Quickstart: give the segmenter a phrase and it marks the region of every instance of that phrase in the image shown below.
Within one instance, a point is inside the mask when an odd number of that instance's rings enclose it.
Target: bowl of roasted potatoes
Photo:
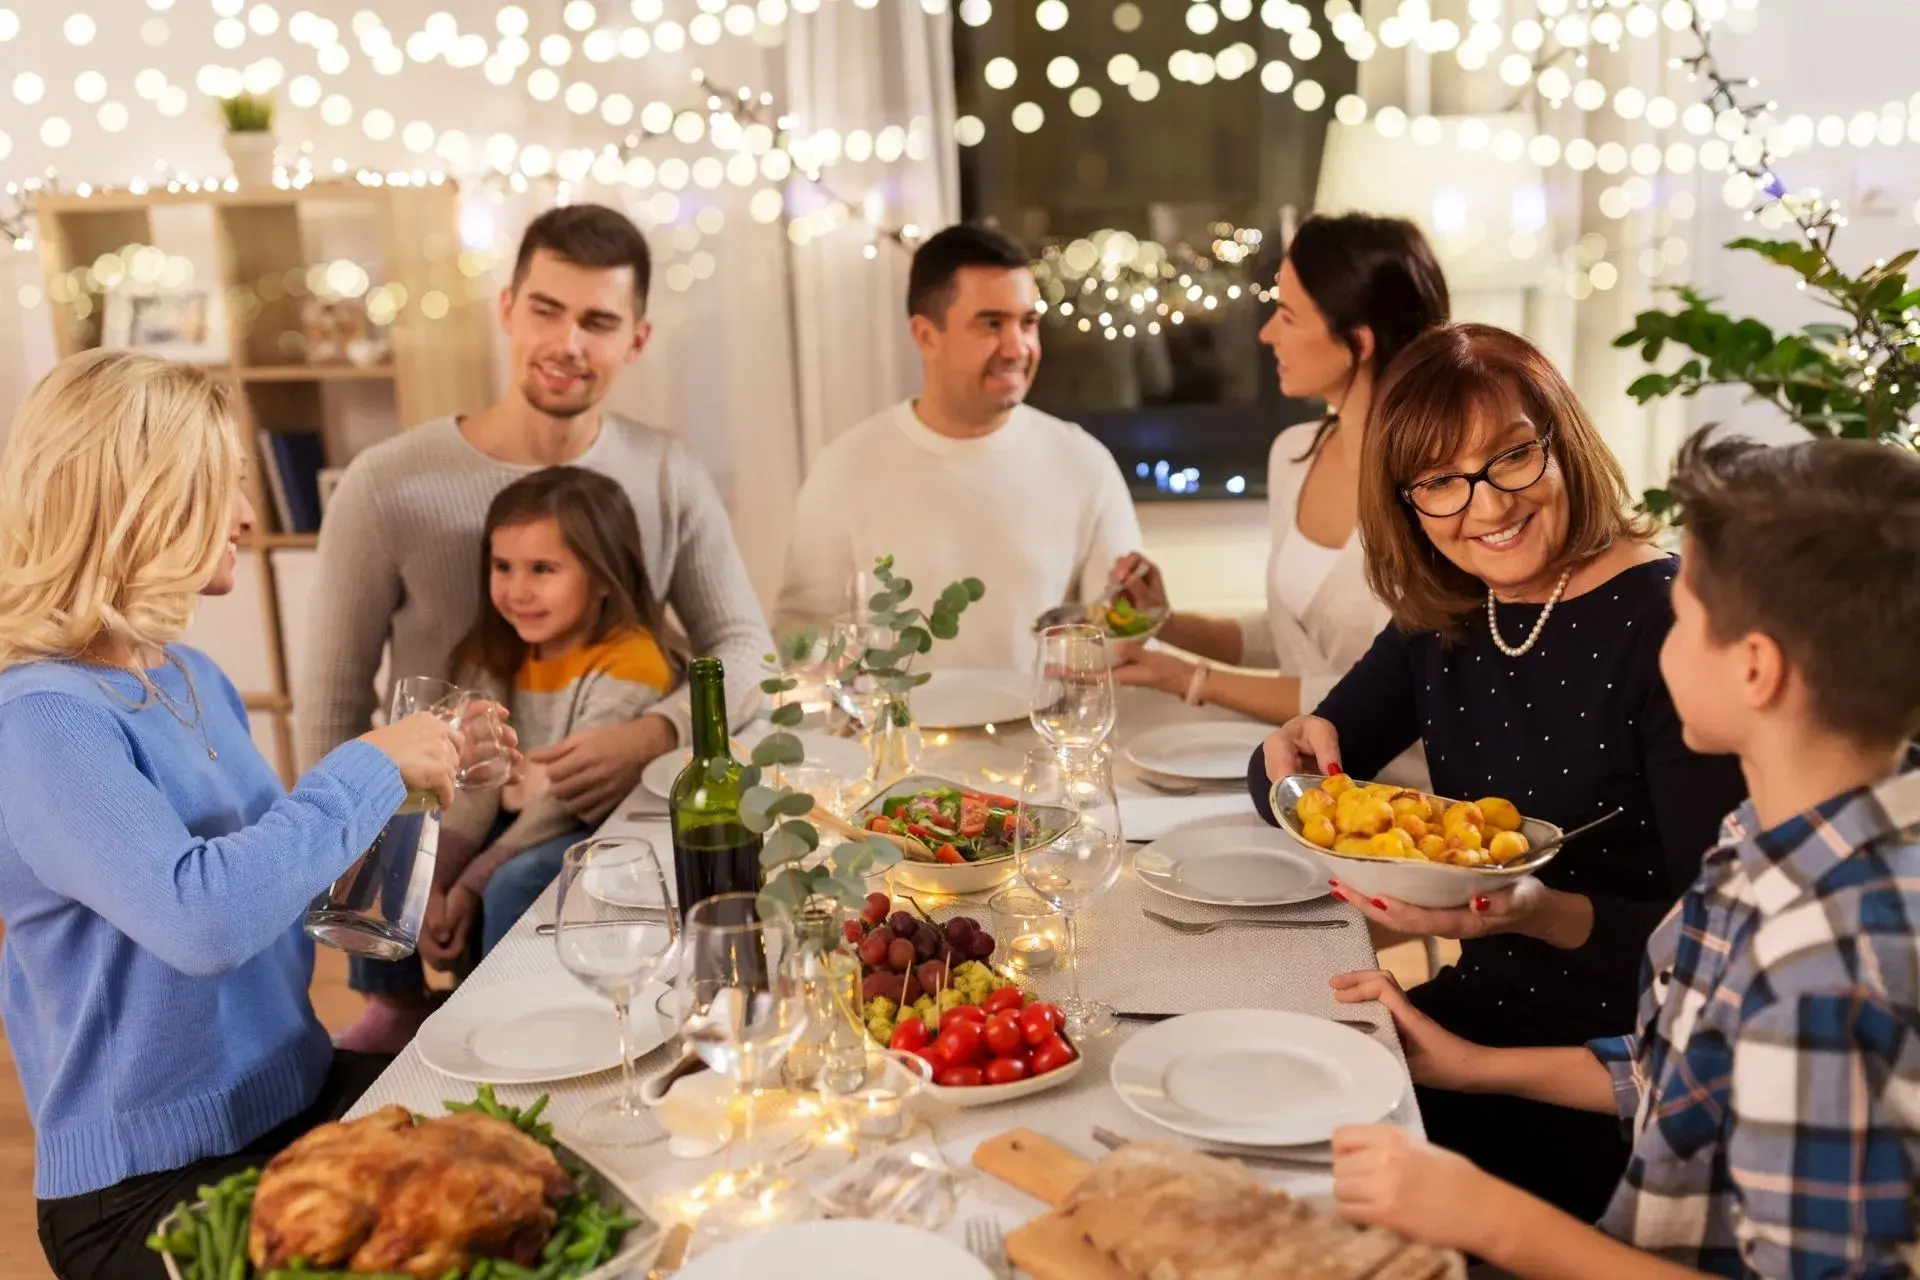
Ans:
[[[1491,796],[1469,801],[1451,799],[1385,783],[1361,781],[1342,775],[1300,774],[1281,779],[1271,791],[1272,809],[1283,830],[1322,859],[1332,876],[1367,897],[1386,897],[1428,908],[1455,908],[1546,866],[1558,852],[1559,826],[1522,815],[1508,799]]]

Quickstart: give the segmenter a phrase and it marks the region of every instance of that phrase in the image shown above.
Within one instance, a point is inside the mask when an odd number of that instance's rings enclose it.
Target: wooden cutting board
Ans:
[[[1057,1208],[1091,1170],[1092,1164],[1030,1129],[1015,1129],[980,1143],[971,1159],[977,1168]],[[1094,1248],[1071,1220],[1049,1211],[1006,1236],[1009,1260],[1037,1280],[1134,1280],[1103,1252]]]

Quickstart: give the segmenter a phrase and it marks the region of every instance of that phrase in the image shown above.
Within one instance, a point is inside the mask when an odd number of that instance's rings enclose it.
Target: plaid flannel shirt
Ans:
[[[1730,816],[1699,877],[1650,939],[1635,1035],[1591,1042],[1589,1048],[1611,1071],[1621,1113],[1631,1118],[1634,1146],[1625,1174],[1599,1226],[1611,1235],[1667,1259],[1717,1275],[1787,1280],[1846,1276],[1885,1280],[1913,1275],[1920,1172],[1920,772],[1910,769],[1874,787],[1845,794],[1763,832],[1749,803]]]

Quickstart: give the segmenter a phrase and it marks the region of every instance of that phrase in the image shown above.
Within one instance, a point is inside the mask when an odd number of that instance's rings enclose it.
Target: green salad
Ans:
[[[885,798],[878,813],[865,822],[870,831],[911,838],[928,847],[938,861],[954,865],[994,860],[1008,856],[1013,852],[1020,821],[1016,799],[957,786],[935,787]]]
[[[1156,613],[1142,611],[1124,596],[1118,596],[1106,610],[1104,616],[1096,619],[1097,623],[1104,626],[1108,633],[1118,638],[1129,638],[1143,635],[1152,630],[1160,618]]]
[[[262,1170],[252,1169],[198,1188],[199,1204],[181,1202],[146,1243],[149,1248],[172,1258],[185,1280],[412,1280],[408,1276],[306,1268],[300,1264],[260,1272],[249,1261],[247,1243],[253,1201]],[[628,1230],[638,1224],[601,1201],[594,1176],[556,1152],[561,1164],[574,1181],[575,1189],[557,1208],[557,1219],[537,1265],[522,1266],[503,1259],[481,1259],[465,1270],[451,1269],[437,1280],[577,1280],[616,1256]],[[545,1094],[525,1109],[498,1103],[490,1084],[480,1084],[473,1102],[445,1102],[448,1113],[479,1111],[511,1124],[551,1149],[556,1143],[552,1126],[538,1119],[549,1101]]]

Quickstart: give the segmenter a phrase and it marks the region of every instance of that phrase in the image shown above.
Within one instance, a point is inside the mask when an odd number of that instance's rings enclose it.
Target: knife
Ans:
[[[1117,1011],[1113,1015],[1116,1019],[1147,1023],[1156,1023],[1187,1015],[1180,1013],[1164,1012]],[[1359,1019],[1329,1019],[1339,1025],[1368,1034],[1373,1033],[1379,1029],[1376,1024]]]
[[[646,1280],[665,1280],[679,1270],[685,1256],[690,1239],[692,1228],[687,1222],[680,1222],[675,1224],[668,1232],[647,1273]]]
[[[1331,1154],[1323,1160],[1310,1155],[1292,1155],[1216,1147],[1196,1146],[1191,1149],[1208,1156],[1310,1173],[1324,1173],[1332,1170]],[[1118,1150],[1134,1141],[1103,1127],[1095,1127],[1092,1135],[1095,1141],[1110,1150]]]

